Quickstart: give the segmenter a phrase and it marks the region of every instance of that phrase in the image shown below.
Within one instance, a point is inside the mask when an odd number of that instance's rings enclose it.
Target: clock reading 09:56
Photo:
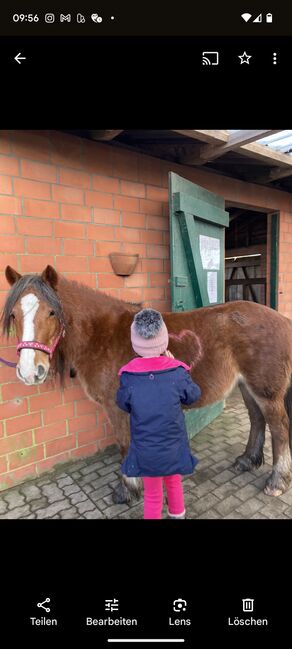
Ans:
[[[25,21],[30,22],[38,22],[39,20],[39,16],[36,14],[14,14],[13,17],[13,21],[16,22],[21,21],[21,22]]]

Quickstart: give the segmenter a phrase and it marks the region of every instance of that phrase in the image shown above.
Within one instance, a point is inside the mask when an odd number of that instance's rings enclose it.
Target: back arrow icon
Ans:
[[[21,60],[26,60],[26,57],[21,56],[21,53],[19,53],[14,57],[14,61],[15,60],[20,64],[21,64]]]

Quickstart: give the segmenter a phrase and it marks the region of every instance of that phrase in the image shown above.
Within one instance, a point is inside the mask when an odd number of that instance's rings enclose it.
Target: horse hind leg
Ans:
[[[243,399],[249,414],[250,422],[250,430],[248,442],[244,453],[236,458],[234,465],[235,469],[239,472],[251,470],[260,467],[264,462],[264,455],[263,450],[265,439],[265,430],[266,424],[265,419],[258,405],[243,382],[239,382],[239,387],[241,391]]]
[[[273,462],[273,467],[272,472],[267,481],[264,491],[266,495],[278,496],[284,493],[288,488],[292,479],[292,464],[289,440],[289,420],[287,412],[285,408],[284,398],[280,396],[276,399],[265,400],[261,405],[267,422],[269,426],[272,438]]]

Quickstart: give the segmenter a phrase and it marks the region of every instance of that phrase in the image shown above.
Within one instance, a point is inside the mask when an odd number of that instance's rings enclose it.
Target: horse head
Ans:
[[[27,385],[40,384],[46,380],[49,372],[53,355],[61,337],[65,333],[64,322],[64,316],[61,304],[57,294],[58,274],[49,264],[40,275],[31,274],[22,276],[15,270],[9,266],[6,267],[5,274],[7,280],[11,287],[4,306],[2,317],[3,332],[8,336],[14,328],[18,340],[17,351],[19,358],[16,368],[17,377]]]

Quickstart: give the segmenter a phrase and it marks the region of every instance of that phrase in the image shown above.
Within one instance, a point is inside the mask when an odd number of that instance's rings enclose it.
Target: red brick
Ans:
[[[6,214],[21,214],[21,203],[20,199],[13,196],[1,196],[0,209],[1,213]]]
[[[19,165],[18,160],[17,158],[3,155],[0,155],[0,173],[3,173],[8,175],[17,176],[18,174]]]
[[[53,200],[56,201],[81,205],[84,204],[84,193],[82,190],[73,188],[71,187],[67,187],[59,185],[52,185],[52,192]]]
[[[99,241],[101,242],[96,241],[95,248],[96,246],[96,256],[104,257],[108,255],[112,252],[120,252],[122,249],[122,245],[126,245],[120,242],[114,241],[109,242],[103,241]]]
[[[61,422],[51,424],[40,428],[36,430],[34,434],[35,438],[35,443],[38,444],[49,441],[54,440],[58,438],[66,436],[66,421],[59,421]]]
[[[37,463],[36,466],[36,471],[38,476],[42,475],[42,473],[47,472],[56,467],[56,465],[60,465],[64,463],[67,463],[70,459],[70,455],[69,451],[64,453],[58,454],[57,456],[48,458]]]
[[[62,205],[61,210],[62,218],[65,220],[73,220],[83,222],[91,221],[91,208],[87,207],[71,205]]]
[[[39,273],[43,271],[48,264],[54,266],[54,257],[45,255],[20,255],[20,267],[22,273]]]
[[[41,416],[39,412],[32,414],[28,414],[10,419],[6,421],[6,427],[7,435],[13,435],[21,431],[30,430],[41,426]]]
[[[46,457],[49,457],[57,455],[63,452],[71,449],[76,448],[76,438],[75,434],[73,434],[56,440],[47,442],[46,445]]]
[[[4,252],[8,253],[11,252],[13,253],[24,252],[24,241],[23,237],[18,237],[14,235],[5,235],[0,237],[0,252]]]
[[[43,445],[38,445],[40,446],[35,446],[15,452],[16,453],[9,454],[8,458],[9,462],[9,466],[10,470],[16,469],[19,467],[35,463],[40,460],[44,458],[44,450]]]
[[[22,157],[49,162],[50,156],[50,143],[47,134],[37,131],[28,130],[22,131],[14,130],[12,133],[12,150],[15,155]]]
[[[107,446],[118,443],[117,442],[117,437],[114,435],[110,435],[112,436],[109,436],[104,439],[100,439],[98,442],[99,450],[104,450]]]
[[[151,273],[150,276],[150,285],[153,286],[167,286],[168,284],[169,279],[169,275],[166,273]]]
[[[40,182],[29,180],[24,180],[17,177],[14,181],[14,191],[17,196],[29,197],[33,198],[44,199],[51,199],[51,194],[50,186],[48,183]]]
[[[88,261],[87,257],[83,257],[71,256],[67,257],[57,256],[56,259],[56,270],[62,272],[70,271],[75,272],[86,272],[88,269]]]
[[[147,245],[143,244],[142,244],[126,242],[122,244],[122,251],[131,254],[138,254],[142,257],[146,257],[146,246]]]
[[[150,229],[156,229],[160,231],[165,230],[165,231],[169,231],[169,218],[163,217],[148,216],[147,219],[147,228]]]
[[[83,400],[84,398],[84,393],[80,386],[76,386],[72,386],[68,387],[64,390],[64,402],[67,403],[73,401],[77,400],[75,401]]]
[[[1,457],[0,460],[0,474],[6,473],[7,471],[7,461],[6,457]]]
[[[38,253],[41,249],[45,250],[47,254],[53,254],[51,255],[61,254],[61,239],[46,238],[44,237],[41,238],[37,237],[29,237],[26,244],[27,248],[26,248],[28,253],[34,254]]]
[[[12,181],[10,177],[8,176],[0,175],[0,194],[11,194],[12,192]]]
[[[38,386],[28,386],[18,381],[9,383],[2,385],[2,395],[3,401],[7,401],[11,399],[19,399],[23,397],[27,397],[31,395],[36,394],[38,390]]]
[[[44,424],[46,425],[50,423],[54,422],[68,418],[74,417],[74,403],[67,403],[67,404],[54,407],[54,409],[50,411],[46,411],[44,414]]]
[[[66,168],[73,167],[79,170],[82,162],[82,155],[83,141],[79,138],[70,134],[66,134],[55,131],[50,131],[51,151],[51,160],[54,164],[63,166]]]
[[[78,440],[78,446],[81,446],[87,444],[91,442],[97,442],[98,437],[98,433],[96,427],[91,430],[87,430],[79,432],[77,436]]]
[[[139,200],[138,198],[122,196],[115,196],[114,199],[114,205],[115,209],[119,209],[131,212],[135,212],[139,211]]]
[[[146,216],[139,213],[133,213],[123,212],[122,215],[122,225],[125,226],[140,228],[145,228],[146,226]]]
[[[155,187],[147,185],[146,191],[147,199],[153,200],[155,201],[168,202],[169,197],[168,192],[169,191],[165,188]]]
[[[14,217],[12,216],[7,216],[1,215],[0,218],[0,234],[12,234],[15,232],[15,228]]]
[[[99,274],[98,277],[98,287],[99,289],[108,288],[119,288],[124,286],[124,281],[123,277],[117,276],[112,273],[109,273],[105,274]]]
[[[163,232],[163,243],[167,245],[171,244],[170,243],[170,233],[168,232]]]
[[[58,237],[74,238],[83,239],[85,236],[85,225],[81,224],[57,222],[55,224],[55,236]]]
[[[25,234],[39,236],[47,237],[48,236],[52,236],[53,230],[52,223],[48,221],[43,221],[42,219],[24,218],[16,218],[17,230],[19,234]]]
[[[93,256],[93,243],[92,241],[73,239],[65,239],[64,244],[64,255],[78,255]]]
[[[95,272],[112,272],[112,267],[110,261],[108,257],[93,257],[93,258],[89,260],[89,267],[90,271]]]
[[[163,213],[162,208],[162,203],[159,202],[146,199],[140,199],[140,211],[150,215],[153,215],[162,216]]]
[[[155,185],[162,186],[162,160],[148,156],[143,155],[139,155],[138,163],[139,175],[138,177],[140,181],[149,184]]]
[[[170,300],[153,300],[149,302],[149,304],[145,302],[144,304],[145,308],[149,306],[150,307],[155,309],[163,313],[171,311],[171,305]]]
[[[61,404],[62,402],[61,391],[57,391],[55,392],[51,392],[45,393],[30,397],[30,412],[37,411],[44,409],[49,409]]]
[[[154,272],[161,272],[164,270],[163,265],[163,260],[159,259],[142,259],[142,272],[149,272],[147,271]]]
[[[2,130],[0,133],[0,152],[3,153],[8,154],[11,152],[10,135],[9,133]]]
[[[99,192],[91,191],[87,191],[85,195],[85,199],[86,205],[92,206],[96,206],[102,208],[112,208],[113,206],[113,198],[111,194],[108,194]]]
[[[24,215],[29,216],[36,217],[46,219],[59,219],[59,205],[53,202],[43,201],[31,199],[24,199]]]
[[[94,402],[88,399],[83,399],[79,401],[76,405],[76,412],[77,416],[90,413],[96,413],[97,409],[97,403]]]
[[[121,190],[122,194],[129,196],[137,197],[140,198],[144,198],[145,196],[145,185],[141,183],[136,183],[124,181],[121,181]]]
[[[4,487],[10,486],[11,487],[19,483],[23,483],[26,480],[31,479],[36,477],[36,465],[32,464],[19,469],[14,471],[10,471],[5,481],[6,485],[8,485]]]
[[[0,365],[0,383],[6,383],[11,380],[11,367],[5,366],[4,364],[1,368],[1,362]]]
[[[96,443],[87,445],[73,450],[71,451],[70,456],[72,458],[77,458],[88,457],[95,454],[98,450],[98,446],[97,441]]]
[[[121,178],[135,181],[138,180],[138,155],[134,152],[120,151],[116,149],[112,149],[113,167],[113,175]]]
[[[0,404],[0,417],[2,420],[21,415],[28,413],[28,404],[26,398],[18,399],[20,398],[15,398],[8,402]]]
[[[116,210],[105,209],[97,208],[93,208],[94,222],[97,223],[101,223],[115,225],[119,225],[120,223],[120,212]]]
[[[135,228],[121,227],[123,228],[116,228],[116,239],[118,240],[125,241],[140,242],[140,230]]]
[[[79,416],[74,418],[69,421],[69,432],[71,433],[75,433],[83,430],[87,430],[95,428],[96,430],[97,426],[96,419],[96,414],[94,413],[91,413],[82,415]]]
[[[87,235],[88,239],[99,241],[109,240],[114,240],[115,236],[115,234],[114,227],[110,226],[88,225],[87,228]]]
[[[165,290],[164,288],[156,287],[153,287],[149,288],[144,288],[144,300],[163,300],[165,297]]]
[[[150,258],[160,258],[164,259],[169,257],[169,248],[168,246],[158,245],[148,245],[147,248],[147,257]]]
[[[141,231],[140,241],[144,243],[162,244],[163,242],[163,233],[159,231],[149,230],[144,230],[146,231]]]
[[[113,193],[118,193],[119,191],[119,182],[120,181],[115,178],[110,178],[106,176],[101,176],[93,175],[92,180],[92,189],[100,192]]]
[[[90,273],[83,273],[77,272],[79,273],[73,273],[65,272],[64,274],[67,279],[70,280],[78,282],[80,284],[85,285],[91,288],[95,289],[96,287],[96,278],[94,274]]]
[[[26,432],[22,432],[19,434],[14,435],[10,437],[0,438],[0,455],[13,452],[22,448],[28,447],[32,445],[32,434],[31,430]]]
[[[83,172],[71,169],[67,169],[61,168],[60,171],[60,183],[66,185],[70,185],[81,188],[86,189],[90,189],[90,175]]]
[[[143,294],[142,289],[134,288],[125,288],[120,290],[120,298],[125,301],[128,302],[134,303],[138,303],[142,302],[143,298]]]
[[[107,145],[102,144],[94,142],[87,140],[83,140],[84,158],[84,167],[89,173],[93,173],[112,176],[112,148]]]
[[[114,288],[108,288],[106,289],[102,289],[102,292],[107,295],[113,297],[117,299],[120,299],[120,289]]]
[[[56,181],[56,167],[52,165],[42,164],[38,162],[34,162],[29,160],[21,160],[21,174],[23,177],[41,181],[54,182]]]
[[[141,274],[143,273],[134,273],[134,274],[130,276],[125,278],[125,286],[128,287],[140,287],[147,286],[148,284],[148,275],[147,273]]]

